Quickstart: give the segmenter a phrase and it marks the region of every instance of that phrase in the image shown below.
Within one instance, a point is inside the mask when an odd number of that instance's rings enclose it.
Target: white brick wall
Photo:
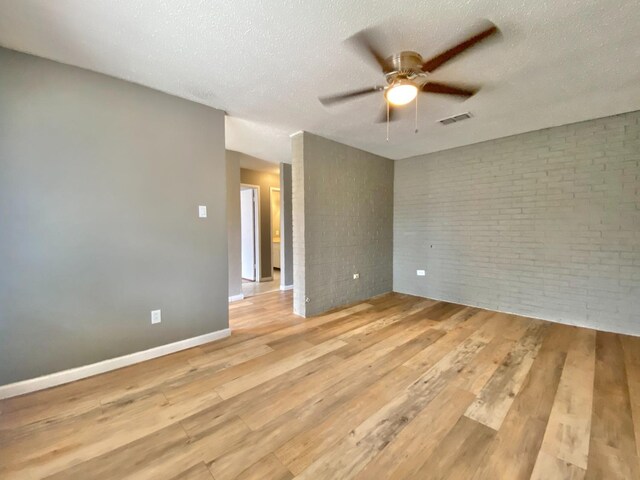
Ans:
[[[640,111],[533,132],[395,162],[394,207],[394,290],[422,296],[612,331],[640,334]],[[416,269],[427,269],[427,277],[416,277]]]
[[[293,219],[294,241],[294,312],[307,316],[314,315],[335,307],[390,291],[392,287],[393,195],[393,161],[305,132],[293,137]],[[360,279],[353,280],[353,273],[360,273]],[[309,297],[309,302],[305,304],[304,297]]]
[[[294,313],[305,316],[305,246],[306,242],[305,233],[304,210],[305,197],[304,184],[304,166],[303,162],[304,142],[304,136],[303,132],[299,132],[292,137],[292,207],[293,267],[294,286],[293,299],[293,305]]]

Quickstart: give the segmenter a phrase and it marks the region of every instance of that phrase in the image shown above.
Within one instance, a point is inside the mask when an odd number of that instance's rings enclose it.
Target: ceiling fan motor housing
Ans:
[[[419,53],[412,51],[403,51],[387,58],[386,60],[389,70],[385,72],[386,80],[389,85],[393,84],[395,81],[403,79],[412,80],[417,78],[426,76],[422,69],[423,60],[421,55]]]

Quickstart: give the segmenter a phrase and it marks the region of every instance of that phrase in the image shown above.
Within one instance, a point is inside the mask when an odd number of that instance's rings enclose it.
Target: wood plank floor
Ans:
[[[227,339],[56,388],[0,402],[0,479],[40,479],[319,479],[640,479],[640,339],[557,324],[393,293],[307,320],[291,315],[291,294],[277,291],[230,305],[233,335]]]

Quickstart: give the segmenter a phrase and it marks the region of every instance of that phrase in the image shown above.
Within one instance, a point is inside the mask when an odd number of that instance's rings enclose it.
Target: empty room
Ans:
[[[123,480],[356,480],[525,480],[640,479],[640,10],[638,0],[590,0],[567,2],[492,0],[411,2],[231,0],[212,1],[0,0],[0,479]]]

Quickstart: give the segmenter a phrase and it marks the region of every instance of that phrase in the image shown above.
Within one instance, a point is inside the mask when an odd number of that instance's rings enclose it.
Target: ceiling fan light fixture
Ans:
[[[385,97],[389,103],[396,106],[400,106],[408,104],[416,98],[419,89],[412,83],[408,81],[397,81],[386,90]]]

